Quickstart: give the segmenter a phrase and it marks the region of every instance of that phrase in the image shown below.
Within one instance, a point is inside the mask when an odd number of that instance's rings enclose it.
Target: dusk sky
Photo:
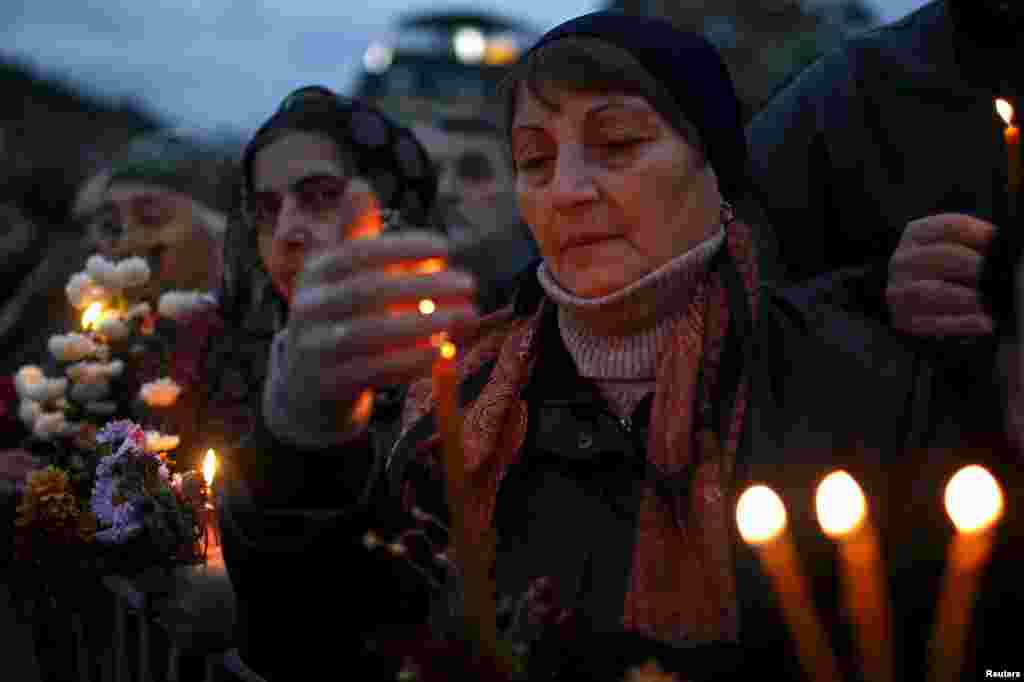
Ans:
[[[220,127],[246,134],[259,124],[286,92],[301,84],[322,83],[343,92],[349,89],[368,41],[384,34],[400,12],[460,6],[419,0],[7,0],[0,2],[0,54],[28,62],[42,72],[73,80],[110,97],[134,97],[171,124],[210,130]],[[515,7],[515,14],[543,31],[564,20],[604,5],[603,0],[516,0],[512,4],[488,0],[472,3],[472,7],[509,13],[502,8]],[[885,21],[894,19],[924,4],[926,0],[870,0]]]

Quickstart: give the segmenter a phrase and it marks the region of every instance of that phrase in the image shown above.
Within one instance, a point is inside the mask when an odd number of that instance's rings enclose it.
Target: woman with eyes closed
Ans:
[[[569,21],[546,34],[512,69],[500,92],[519,205],[544,257],[538,269],[524,273],[513,305],[481,320],[468,305],[473,281],[455,268],[426,275],[388,272],[389,266],[449,255],[444,240],[417,234],[337,245],[306,263],[286,328],[274,339],[261,423],[238,459],[252,490],[248,518],[235,518],[238,529],[261,528],[264,546],[305,559],[286,595],[252,605],[250,628],[278,647],[244,651],[268,679],[287,679],[297,665],[314,668],[337,653],[318,624],[281,632],[276,623],[338,621],[346,646],[369,658],[389,626],[429,619],[436,632],[452,632],[457,603],[443,604],[458,588],[418,593],[400,567],[387,568],[359,542],[367,529],[449,518],[431,385],[432,335],[447,330],[459,341],[464,464],[472,491],[466,511],[479,535],[492,528],[497,534],[496,578],[501,636],[525,644],[538,638],[542,626],[520,607],[540,593],[578,618],[578,636],[561,654],[561,679],[621,679],[626,668],[654,657],[684,679],[724,679],[765,668],[799,678],[798,659],[766,578],[735,530],[734,511],[738,494],[753,481],[769,483],[791,509],[790,533],[817,558],[829,549],[807,513],[817,478],[845,461],[871,480],[873,459],[848,452],[856,442],[885,451],[900,444],[911,371],[904,352],[867,321],[844,317],[802,292],[773,293],[762,289],[752,231],[738,215],[747,193],[746,150],[737,99],[722,59],[706,41],[656,19],[600,11]],[[409,386],[397,425],[373,403],[374,389],[401,381]],[[440,301],[432,316],[413,312],[423,297]],[[875,372],[872,353],[885,353],[886,375]]]

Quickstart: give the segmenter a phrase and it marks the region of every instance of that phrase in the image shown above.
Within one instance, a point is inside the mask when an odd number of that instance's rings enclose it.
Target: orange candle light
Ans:
[[[93,302],[87,307],[82,316],[82,324],[83,330],[88,331],[94,330],[103,319],[103,305],[99,302]]]
[[[940,682],[959,680],[963,662],[964,646],[974,602],[978,578],[991,553],[995,526],[1002,517],[1004,506],[1003,493],[996,479],[983,466],[971,465],[961,469],[950,479],[945,491],[946,510],[957,531],[949,551],[943,587],[938,606],[932,648],[932,673],[928,679]]]
[[[462,418],[458,407],[456,395],[457,388],[456,347],[443,332],[432,339],[438,350],[438,356],[433,366],[432,374],[435,410],[443,448],[448,500],[451,513],[451,537],[456,561],[462,573],[464,588],[464,603],[466,623],[477,637],[484,653],[497,656],[497,629],[496,606],[490,572],[490,563],[494,554],[488,543],[490,535],[480,538],[473,537],[466,517],[467,481],[462,444]]]
[[[766,486],[758,485],[747,489],[739,499],[736,512],[739,531],[745,542],[753,546],[763,566],[774,584],[787,622],[796,640],[798,654],[809,680],[839,680],[838,667],[812,602],[802,573],[799,569],[794,548],[786,530],[787,518],[785,507],[776,493]]]
[[[838,542],[841,556],[844,600],[847,611],[854,625],[865,679],[877,682],[890,682],[894,674],[890,635],[891,629],[890,612],[884,573],[880,566],[877,534],[868,516],[866,499],[858,483],[846,471],[837,471],[830,474],[819,484],[816,494],[816,506],[818,521],[826,535]]]
[[[214,449],[208,449],[202,465],[202,471],[207,493],[202,512],[204,524],[205,540],[207,546],[216,547],[220,545],[219,531],[215,507],[213,503],[212,487],[218,466],[217,458]]]
[[[995,102],[996,110],[1006,125],[1004,132],[1004,140],[1007,151],[1007,187],[1010,217],[1014,217],[1016,213],[1016,203],[1021,181],[1021,163],[1019,146],[1020,140],[1020,129],[1013,124],[1014,110],[1011,104],[1007,100],[999,98]]]

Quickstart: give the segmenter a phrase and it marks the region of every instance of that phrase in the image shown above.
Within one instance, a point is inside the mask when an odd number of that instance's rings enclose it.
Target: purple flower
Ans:
[[[136,424],[129,420],[118,420],[110,422],[101,429],[96,436],[96,441],[101,444],[112,443],[110,444],[122,443],[122,450],[125,443],[132,443],[140,448],[144,446],[145,440],[145,435],[143,430]]]

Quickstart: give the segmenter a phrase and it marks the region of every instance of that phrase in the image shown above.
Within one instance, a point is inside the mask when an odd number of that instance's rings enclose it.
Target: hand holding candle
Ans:
[[[440,332],[455,332],[462,325],[473,325],[479,316],[472,301],[476,287],[471,276],[447,268],[448,242],[438,236],[422,233],[404,233],[392,236],[347,241],[308,259],[289,313],[284,382],[285,397],[280,415],[283,426],[303,424],[306,432],[334,431],[339,441],[363,427],[371,414],[374,389],[400,385],[429,375],[438,354],[430,339]],[[321,419],[324,404],[334,406],[330,418]]]
[[[754,547],[764,568],[773,582],[785,617],[796,640],[797,652],[809,680],[839,680],[838,667],[818,618],[790,539],[786,530],[787,516],[783,503],[775,492],[764,486],[753,486],[745,491],[738,501],[736,514],[740,533],[745,542]]]

